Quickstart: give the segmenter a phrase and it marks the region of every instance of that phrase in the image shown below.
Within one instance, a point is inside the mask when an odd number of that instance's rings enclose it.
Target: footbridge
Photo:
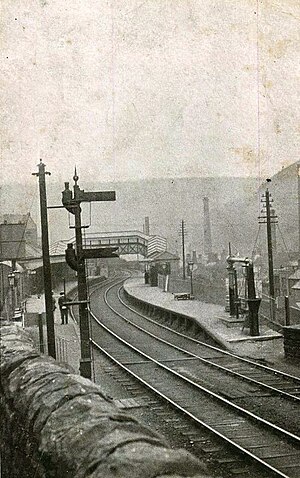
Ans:
[[[117,247],[119,256],[129,255],[133,255],[145,257],[156,252],[165,252],[167,244],[164,237],[157,235],[148,235],[140,231],[133,231],[101,232],[85,232],[83,238],[84,246],[89,248],[98,247]],[[63,240],[57,241],[50,246],[50,260],[52,264],[65,262],[65,251],[69,242],[75,244],[75,237],[68,240]],[[36,269],[43,266],[42,255],[29,257],[19,262],[28,269]]]

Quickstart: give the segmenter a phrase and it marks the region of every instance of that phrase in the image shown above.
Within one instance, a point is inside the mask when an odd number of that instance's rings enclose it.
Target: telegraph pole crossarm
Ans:
[[[41,159],[38,168],[38,173],[32,173],[32,175],[37,176],[39,180],[40,206],[42,240],[43,268],[44,289],[45,297],[46,318],[47,332],[48,354],[54,358],[56,358],[54,321],[53,308],[52,288],[51,267],[50,263],[49,244],[48,227],[47,204],[46,186],[45,175],[50,175],[50,173],[45,171],[45,165]]]
[[[115,191],[95,192],[86,192],[78,187],[78,176],[75,167],[73,194],[69,187],[69,183],[65,182],[65,189],[62,194],[62,201],[63,205],[70,213],[74,215],[75,223],[76,251],[74,249],[72,244],[68,244],[66,251],[66,262],[72,269],[77,271],[78,289],[78,300],[74,302],[78,304],[79,308],[80,342],[81,351],[80,366],[80,373],[83,377],[91,379],[92,377],[90,337],[89,315],[88,308],[88,297],[85,259],[97,257],[119,257],[116,253],[117,248],[98,248],[94,250],[83,247],[82,232],[83,227],[81,223],[81,202],[104,201],[114,201],[116,198]]]

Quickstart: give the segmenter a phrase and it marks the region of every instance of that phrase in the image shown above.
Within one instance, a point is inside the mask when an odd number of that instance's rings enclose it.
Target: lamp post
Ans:
[[[32,279],[30,283],[30,295],[32,295],[36,294],[37,290],[36,281],[36,274],[37,274],[36,270],[32,270],[34,271],[31,271],[31,275]]]
[[[16,308],[19,308],[20,306],[20,294],[19,285],[20,275],[20,271],[16,270],[13,271],[14,277],[15,297],[15,304]]]
[[[11,294],[11,301],[12,315],[14,315],[15,307],[15,299],[14,290],[15,280],[15,276],[14,272],[10,272],[8,275],[8,280],[10,288]]]
[[[27,271],[26,290],[26,296],[30,296],[35,294],[36,292],[36,282],[35,284],[36,278],[36,272],[37,271],[28,269]]]
[[[193,261],[189,261],[188,264],[189,271],[190,277],[190,293],[192,297],[193,295],[193,271],[194,263]]]

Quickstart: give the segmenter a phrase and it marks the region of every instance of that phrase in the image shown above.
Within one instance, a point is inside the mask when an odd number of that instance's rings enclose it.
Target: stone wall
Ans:
[[[30,338],[22,329],[15,326],[2,326],[0,330],[1,361],[0,366],[0,387],[1,399],[0,403],[1,433],[0,437],[2,478],[60,478],[64,477],[85,478],[112,478],[203,477],[203,467],[198,460],[183,449],[171,449],[162,437],[114,405],[113,401],[102,392],[100,387],[87,380],[72,374],[49,357],[42,356],[36,351]]]

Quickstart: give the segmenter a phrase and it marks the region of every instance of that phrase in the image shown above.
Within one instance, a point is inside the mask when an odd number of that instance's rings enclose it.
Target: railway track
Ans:
[[[236,391],[229,386],[232,390],[220,392],[220,386],[214,386],[216,375],[212,384],[207,384],[203,375],[204,371],[203,366],[213,368],[215,373],[230,374],[230,379],[248,381],[241,389],[244,394],[255,387],[256,393],[262,389],[266,392],[294,403],[299,400],[295,383],[296,378],[289,376],[283,379],[293,383],[293,389],[288,392],[274,384],[267,383],[267,377],[255,379],[253,373],[258,364],[241,359],[244,369],[250,367],[251,377],[247,377],[248,371],[236,371],[236,356],[200,342],[170,329],[137,312],[126,304],[120,294],[119,282],[111,284],[106,291],[103,299],[100,299],[101,320],[91,311],[92,316],[99,326],[94,334],[92,342],[95,347],[138,381],[182,413],[199,426],[203,427],[270,472],[270,476],[293,477],[300,477],[300,437],[233,402],[238,398]],[[260,365],[257,369],[265,375],[277,372]],[[228,363],[224,367],[224,359],[231,362],[231,370]],[[103,312],[104,304],[108,308]],[[226,398],[226,393],[232,396]],[[218,362],[223,361],[221,367]]]
[[[163,330],[160,336],[172,341],[173,345],[182,348],[198,358],[203,363],[231,375],[252,383],[254,386],[263,387],[272,394],[277,394],[300,403],[300,378],[294,376],[236,355],[227,351],[200,341],[160,323],[152,318],[141,313],[136,309],[126,304],[124,299],[121,295],[121,287],[118,291],[118,298],[124,310],[129,310],[135,314],[139,318],[138,321],[131,320],[138,326],[145,326],[149,332]],[[122,308],[118,307],[118,312],[122,313]],[[142,325],[140,319],[145,320]]]

